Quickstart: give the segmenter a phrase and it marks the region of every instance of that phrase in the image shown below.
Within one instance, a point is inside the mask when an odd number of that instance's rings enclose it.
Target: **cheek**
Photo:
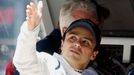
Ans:
[[[92,51],[87,49],[88,50],[84,50],[83,55],[84,56],[86,57],[84,58],[90,58],[93,54],[93,52]]]
[[[61,47],[62,52],[63,51],[67,51],[69,49],[70,45],[70,44],[66,42],[62,42]]]

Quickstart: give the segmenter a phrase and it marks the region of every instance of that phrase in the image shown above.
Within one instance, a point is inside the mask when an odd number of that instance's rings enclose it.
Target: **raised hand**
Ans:
[[[38,4],[37,8],[36,6],[32,1],[28,6],[27,4],[26,15],[28,17],[26,17],[28,25],[28,29],[31,31],[40,24],[42,16],[43,4],[43,2],[41,1],[39,1]]]

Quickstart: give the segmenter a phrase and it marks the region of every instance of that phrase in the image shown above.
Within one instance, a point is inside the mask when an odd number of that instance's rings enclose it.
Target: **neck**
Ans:
[[[71,67],[75,70],[83,71],[85,69],[86,65],[78,63],[78,62],[74,60],[70,61],[72,59],[68,60],[65,58],[65,59]]]
[[[82,71],[86,68],[87,64],[86,66],[83,62],[83,64],[78,62],[78,61],[75,60],[71,58],[68,58],[64,57],[64,54],[63,56],[61,52],[62,57],[66,60],[69,65],[76,71],[76,70],[79,71],[77,70]]]
[[[69,63],[74,70],[84,70],[85,68],[83,65],[74,63],[73,62],[69,62]]]

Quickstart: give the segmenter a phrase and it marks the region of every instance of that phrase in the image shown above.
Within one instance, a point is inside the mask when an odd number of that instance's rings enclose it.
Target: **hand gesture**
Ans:
[[[28,17],[26,17],[28,25],[28,29],[31,31],[40,24],[42,16],[43,4],[43,2],[41,1],[39,1],[38,4],[37,8],[36,6],[32,1],[28,6],[27,4],[26,15]]]

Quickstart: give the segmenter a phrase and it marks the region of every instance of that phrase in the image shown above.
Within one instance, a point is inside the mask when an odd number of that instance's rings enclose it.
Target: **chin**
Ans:
[[[81,59],[80,55],[74,53],[70,53],[69,56],[70,59],[80,61],[80,57]]]

